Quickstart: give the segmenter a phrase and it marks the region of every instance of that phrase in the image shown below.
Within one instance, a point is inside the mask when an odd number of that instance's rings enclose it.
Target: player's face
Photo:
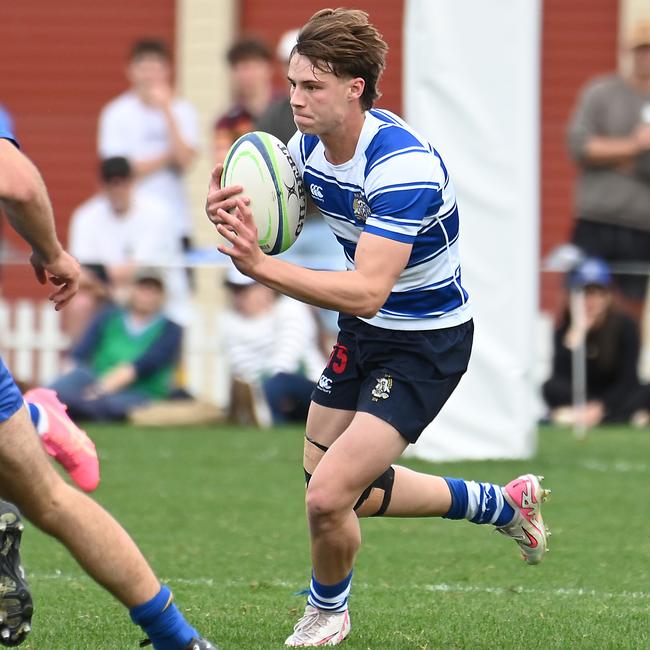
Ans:
[[[344,125],[351,112],[360,110],[359,100],[365,83],[359,78],[339,78],[331,72],[326,72],[316,69],[308,58],[296,53],[290,61],[288,75],[290,86],[290,101],[297,128],[303,133],[318,135],[326,135]]]
[[[170,83],[170,66],[166,59],[156,54],[145,54],[136,58],[129,64],[128,71],[128,77],[133,87],[137,90],[145,90],[154,86]]]

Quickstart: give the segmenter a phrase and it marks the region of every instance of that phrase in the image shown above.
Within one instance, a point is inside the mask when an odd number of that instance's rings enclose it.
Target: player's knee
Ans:
[[[326,484],[311,482],[306,493],[306,505],[307,513],[310,523],[325,526],[329,523],[334,523],[340,518],[346,515],[349,508],[345,508],[345,500],[330,486]]]

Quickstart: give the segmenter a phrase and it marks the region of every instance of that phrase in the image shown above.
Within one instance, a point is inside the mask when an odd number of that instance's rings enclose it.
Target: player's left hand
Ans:
[[[216,225],[222,222],[219,216],[219,210],[232,211],[236,206],[236,201],[235,196],[243,191],[243,186],[237,185],[221,188],[221,177],[223,170],[223,164],[220,163],[215,166],[211,176],[205,210],[209,219]],[[244,197],[244,201],[248,205],[250,200]]]
[[[72,299],[78,291],[80,278],[80,266],[76,259],[62,249],[60,253],[52,262],[46,262],[37,252],[33,252],[30,258],[30,262],[34,269],[37,279],[41,284],[45,284],[49,281],[59,288],[53,292],[47,298],[54,303],[56,311],[63,309]]]
[[[234,197],[235,207],[232,214],[223,209],[217,209],[217,230],[232,246],[219,245],[217,250],[231,257],[237,268],[243,273],[250,276],[254,276],[254,270],[257,265],[263,262],[265,257],[258,243],[258,232],[253,217],[252,211],[243,197]]]

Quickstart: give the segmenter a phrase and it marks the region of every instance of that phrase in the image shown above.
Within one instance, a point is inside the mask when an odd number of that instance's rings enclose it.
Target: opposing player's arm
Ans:
[[[258,237],[251,211],[241,199],[235,198],[237,207],[234,215],[218,209],[219,222],[217,228],[220,234],[230,241],[232,247],[220,246],[218,250],[231,256],[241,271],[260,282],[285,294],[310,304],[366,318],[372,318],[386,301],[401,272],[405,267],[410,256],[412,245],[369,233],[363,233],[358,242],[355,258],[355,271],[316,271],[303,268],[263,254],[257,242]]]
[[[19,151],[13,143],[5,139],[0,139],[0,199],[12,226],[17,232],[43,260],[52,262],[63,251],[55,232],[53,213],[46,188],[39,172],[30,160]]]
[[[79,265],[75,259],[64,251],[57,237],[52,208],[45,185],[40,174],[31,161],[18,150],[13,143],[0,137],[0,203],[5,209],[12,227],[31,247],[33,252],[30,259],[38,280],[44,285],[48,279],[58,288],[49,295],[49,299],[54,302],[56,311],[62,309],[77,293],[79,282]]]

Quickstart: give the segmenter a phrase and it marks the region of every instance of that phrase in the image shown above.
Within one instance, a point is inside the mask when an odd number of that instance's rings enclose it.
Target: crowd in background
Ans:
[[[53,384],[76,417],[99,420],[124,419],[135,406],[184,394],[178,370],[183,332],[192,319],[192,279],[185,266],[185,256],[192,248],[192,217],[183,177],[203,144],[196,112],[173,88],[171,54],[161,41],[144,39],[133,44],[127,65],[127,90],[106,104],[97,119],[98,191],[72,213],[68,235],[69,250],[83,265],[81,291],[66,313],[65,328],[72,342],[68,356],[69,370]],[[571,424],[582,418],[587,426],[610,421],[631,421],[646,425],[650,419],[650,390],[639,381],[640,324],[647,292],[650,257],[650,21],[636,23],[627,43],[632,59],[630,74],[612,74],[589,82],[579,97],[568,127],[568,150],[578,168],[573,244],[577,247],[574,266],[567,273],[568,289],[585,291],[585,312],[577,316],[568,309],[561,315],[555,336],[552,374],[542,389],[552,422]],[[253,282],[230,268],[224,281],[228,298],[221,334],[232,378],[230,415],[236,421],[263,426],[305,418],[311,391],[337,334],[336,313],[315,310]],[[227,52],[233,102],[225,113],[214,117],[210,147],[213,162],[222,162],[235,139],[252,130],[265,130],[286,143],[296,130],[287,91],[274,86],[274,65],[286,66],[298,33],[292,29],[283,35],[274,51],[264,40],[243,36]],[[344,269],[343,256],[333,235],[318,214],[310,214],[300,238],[289,253],[291,259],[310,268]],[[587,405],[577,413],[573,404],[571,351],[584,345],[587,358]],[[0,120],[12,119],[0,109]]]

